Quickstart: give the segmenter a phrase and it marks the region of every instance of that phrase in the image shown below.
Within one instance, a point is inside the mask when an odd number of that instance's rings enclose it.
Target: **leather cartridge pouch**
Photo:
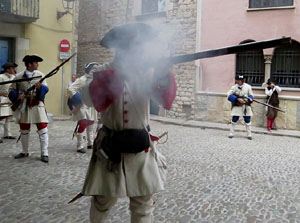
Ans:
[[[121,154],[124,153],[138,153],[143,151],[150,147],[150,141],[148,131],[144,129],[130,129],[119,131],[115,131],[111,130],[104,126],[103,127],[103,131],[104,131],[106,135],[103,139],[101,144],[101,148],[112,162],[117,163],[121,162]]]

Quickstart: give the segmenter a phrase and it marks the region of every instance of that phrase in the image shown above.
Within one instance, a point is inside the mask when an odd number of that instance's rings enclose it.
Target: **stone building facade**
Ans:
[[[79,25],[78,56],[78,63],[77,68],[80,74],[83,72],[83,68],[85,63],[93,61],[102,62],[107,62],[112,59],[113,53],[99,45],[100,41],[110,28],[119,25],[126,24],[126,22],[142,22],[153,25],[153,27],[160,26],[167,29],[165,32],[171,32],[170,43],[170,56],[195,52],[196,42],[197,4],[197,0],[170,0],[162,1],[165,3],[162,8],[155,10],[155,6],[152,12],[145,12],[145,5],[148,1],[136,0],[121,1],[119,0],[80,0]],[[176,78],[178,90],[176,99],[171,111],[165,111],[160,108],[160,115],[164,115],[175,118],[183,118],[194,119],[194,114],[193,109],[194,103],[195,87],[196,67],[195,62],[174,65],[173,70]]]

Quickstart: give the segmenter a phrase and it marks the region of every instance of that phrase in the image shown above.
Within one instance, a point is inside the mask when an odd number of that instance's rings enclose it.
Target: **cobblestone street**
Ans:
[[[271,223],[300,222],[300,142],[299,138],[285,137],[254,134],[252,142],[245,138],[246,132],[238,132],[236,137],[228,140],[226,131],[203,129],[164,124],[153,121],[151,127],[153,133],[159,135],[166,131],[170,132],[167,143],[157,146],[168,159],[168,183],[165,191],[155,195],[156,208],[154,214],[156,222],[179,223],[194,222],[200,223],[223,222],[233,223],[238,222],[266,222]],[[28,158],[16,160],[12,156],[21,151],[21,144],[14,141],[5,140],[0,146],[0,223],[89,223],[89,212],[90,198],[84,197],[72,204],[67,204],[81,189],[91,154],[91,150],[86,154],[77,153],[75,147],[75,139],[71,141],[73,129],[76,123],[69,121],[55,121],[49,125],[50,140],[49,151],[49,164],[41,163],[40,158],[39,142],[35,126],[31,129],[31,153]],[[107,223],[129,222],[128,199],[120,199],[109,215]],[[17,126],[12,123],[14,135],[18,133]]]

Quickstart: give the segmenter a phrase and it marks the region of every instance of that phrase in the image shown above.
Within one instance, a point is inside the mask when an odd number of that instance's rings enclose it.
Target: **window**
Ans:
[[[252,50],[254,51],[250,51],[239,53],[236,56],[236,74],[243,74],[245,77],[245,82],[251,85],[256,86],[262,86],[260,85],[264,82],[265,72],[265,68],[263,52],[262,50]],[[254,40],[250,41],[248,40],[241,43],[254,42]]]
[[[249,8],[262,8],[275,7],[292,6],[294,5],[293,0],[250,0],[249,3]]]
[[[271,78],[273,78],[279,86],[286,87],[292,87],[299,88],[300,86],[300,62],[299,64],[300,58],[300,45],[298,42],[294,41],[293,42],[290,46],[284,46],[276,48],[272,59],[271,70]]]
[[[142,0],[142,12],[143,14],[148,13],[160,12],[165,11],[165,0]]]

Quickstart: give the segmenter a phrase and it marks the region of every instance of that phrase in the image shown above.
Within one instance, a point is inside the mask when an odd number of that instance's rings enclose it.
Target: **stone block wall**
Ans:
[[[159,24],[165,25],[169,29],[165,31],[174,33],[170,39],[169,45],[171,56],[195,52],[196,42],[197,0],[166,0],[166,11],[162,13],[157,13],[142,15],[137,13],[137,2],[142,0],[128,0],[128,6],[127,1],[113,0],[80,0],[79,25],[78,58],[77,69],[79,74],[83,74],[83,70],[84,64],[92,61],[101,62],[106,62],[111,61],[113,55],[112,51],[100,47],[99,42],[108,31],[112,27],[123,24],[127,22],[143,22],[155,26]],[[196,67],[194,62],[174,65],[173,70],[177,83],[177,94],[172,110],[159,113],[174,118],[181,118],[194,119],[194,105],[195,85]]]

